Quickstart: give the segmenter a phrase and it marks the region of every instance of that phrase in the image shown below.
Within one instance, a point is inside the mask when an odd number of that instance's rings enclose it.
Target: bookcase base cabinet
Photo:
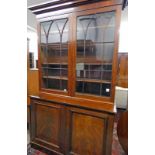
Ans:
[[[113,132],[113,128],[114,114],[92,110],[90,110],[83,108],[76,107],[61,103],[57,103],[50,101],[41,99],[31,98],[31,145],[39,148],[45,150],[43,151],[48,151],[48,154],[65,155],[111,155],[112,138]]]

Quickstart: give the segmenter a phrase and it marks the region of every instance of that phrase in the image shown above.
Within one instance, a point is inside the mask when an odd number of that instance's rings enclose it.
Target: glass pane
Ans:
[[[42,87],[44,88],[51,89],[55,89],[62,90],[66,92],[67,91],[68,75],[68,19],[66,18],[64,19],[60,19],[41,23],[41,60],[42,80]]]
[[[112,66],[113,56],[114,46],[115,16],[115,12],[107,12],[105,13],[101,13],[90,15],[77,17],[77,48],[76,69],[76,75],[77,79],[76,86],[76,91],[82,93],[97,95],[102,96],[110,96],[111,87],[112,71]]]
[[[97,95],[110,96],[110,92],[111,84],[107,84],[103,83],[103,84],[98,83],[86,82],[81,81],[77,81],[77,92],[84,93],[82,92],[89,94]]]

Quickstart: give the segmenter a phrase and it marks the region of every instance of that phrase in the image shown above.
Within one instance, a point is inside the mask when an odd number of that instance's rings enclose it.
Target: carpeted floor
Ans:
[[[28,145],[28,148],[27,155],[48,155],[44,153],[34,149],[29,146],[31,145]]]
[[[117,124],[119,117],[120,113],[119,112],[116,116],[116,117],[114,125],[113,136],[112,151],[112,155],[126,155],[121,146],[118,139],[117,132]],[[27,155],[48,155],[44,153],[34,149],[29,146],[31,145],[28,145],[28,150]]]

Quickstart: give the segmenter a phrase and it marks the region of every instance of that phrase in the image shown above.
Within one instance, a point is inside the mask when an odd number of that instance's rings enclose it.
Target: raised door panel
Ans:
[[[36,137],[46,141],[50,143],[53,143],[57,145],[58,147],[59,143],[59,137],[60,121],[60,111],[59,109],[54,107],[50,108],[46,106],[41,105],[37,105],[36,108]]]
[[[71,131],[70,136],[70,140],[69,149],[70,155],[108,155],[109,150],[111,150],[111,149],[108,145],[109,142],[112,143],[111,142],[110,138],[109,141],[108,143],[109,134],[108,136],[108,115],[106,114],[89,111],[85,110],[77,109],[73,108],[75,109],[71,109],[70,118],[70,127]]]
[[[42,145],[49,149],[59,152],[63,153],[63,138],[62,125],[61,121],[63,110],[62,112],[62,107],[58,105],[44,102],[40,102],[36,101],[38,102],[32,103],[32,108],[35,109],[33,114],[33,111],[32,114],[32,119],[34,119],[34,124],[30,124],[33,126],[32,129],[33,138],[32,141],[40,145]]]
[[[73,116],[72,133],[72,152],[71,154],[89,155],[95,155],[93,154],[100,155],[103,153],[102,146],[104,140],[103,135],[104,137],[104,124],[102,119],[97,118],[89,116],[82,114],[75,113]]]

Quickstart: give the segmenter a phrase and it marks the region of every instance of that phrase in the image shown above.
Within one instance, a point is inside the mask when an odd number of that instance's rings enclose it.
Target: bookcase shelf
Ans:
[[[109,83],[110,85],[111,81],[102,80],[92,79],[80,78],[75,79],[78,81],[88,82],[97,83]]]
[[[57,76],[43,76],[43,78],[48,79],[53,79],[64,80],[68,80],[68,78],[67,77]]]

